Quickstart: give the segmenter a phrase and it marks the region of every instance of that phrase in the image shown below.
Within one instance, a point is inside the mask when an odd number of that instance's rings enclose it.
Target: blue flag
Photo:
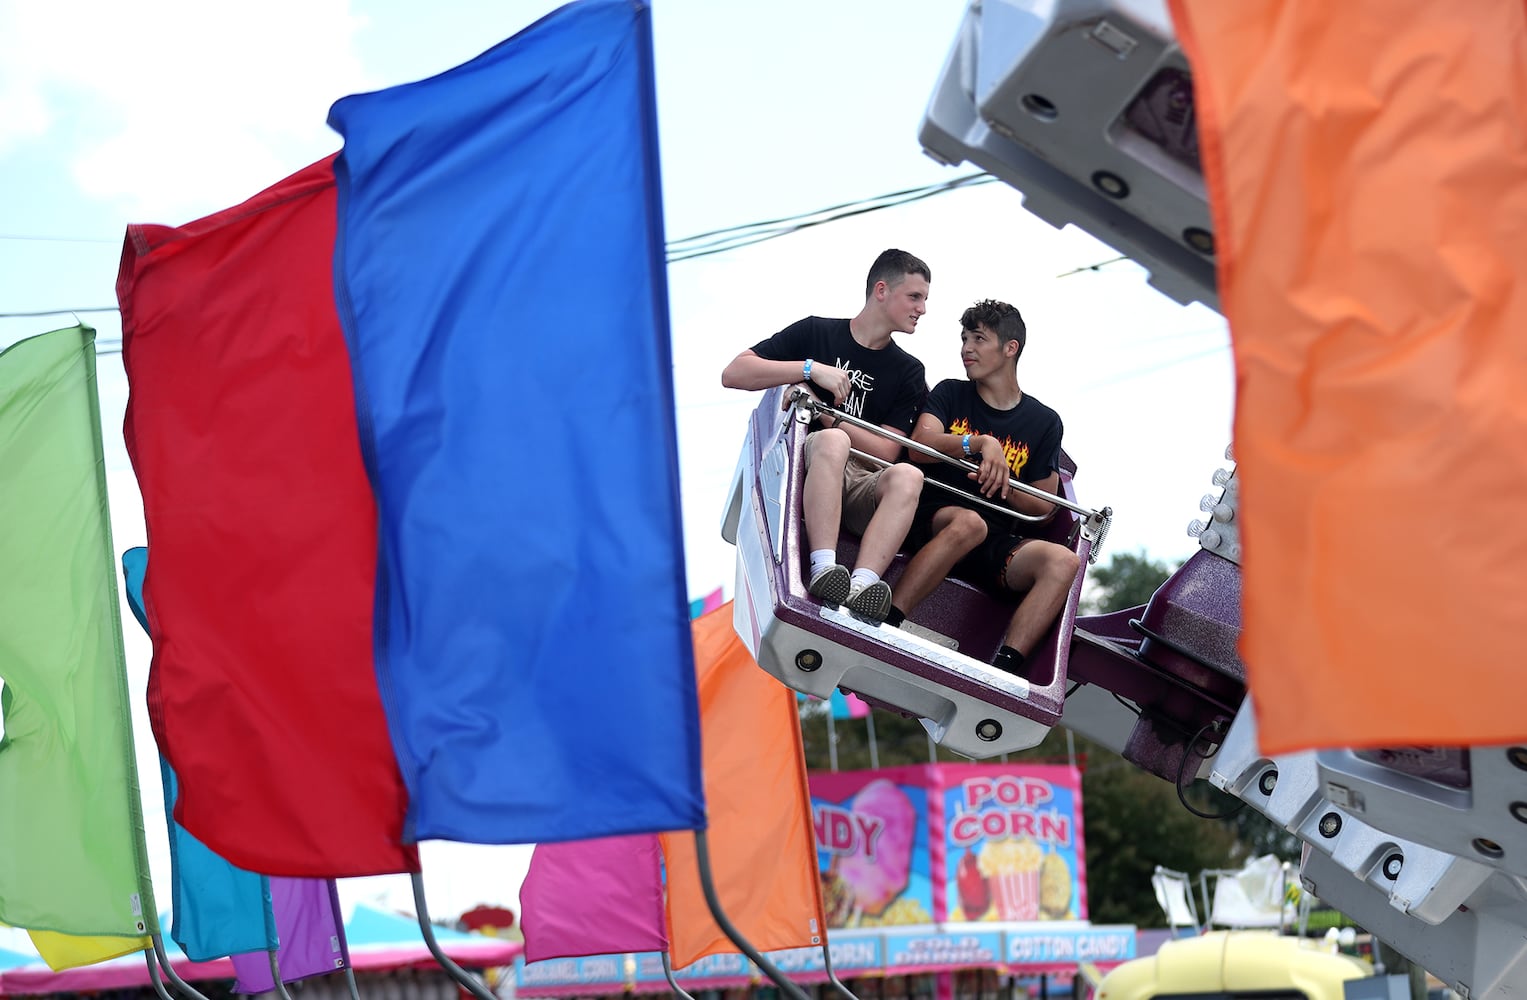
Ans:
[[[379,506],[379,544],[374,631],[377,678],[409,800],[404,838],[522,844],[704,826],[697,707],[682,548],[649,9],[629,0],[586,0],[560,9],[471,62],[426,81],[338,101],[329,116],[345,143],[335,167],[339,196],[334,292],[352,363],[362,455]]]

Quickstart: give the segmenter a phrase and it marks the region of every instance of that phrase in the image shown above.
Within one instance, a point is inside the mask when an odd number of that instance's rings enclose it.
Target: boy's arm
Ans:
[[[1056,509],[1054,505],[1024,492],[1008,487],[1010,471],[1000,441],[988,435],[971,435],[969,461],[980,463],[980,470],[969,474],[979,492],[990,499],[1000,501],[1022,513],[1046,517]],[[919,418],[912,436],[914,440],[952,458],[965,459],[965,435],[946,433],[944,422],[934,415],[925,411]],[[1058,472],[1052,469],[1047,477],[1028,485],[1055,494],[1059,483]],[[936,459],[912,451],[910,456],[914,462],[933,463]]]
[[[1054,513],[1057,506],[1019,490],[1010,490],[1005,499],[1007,505],[1022,513],[1046,517]],[[1053,469],[1048,476],[1028,485],[1054,495],[1058,495],[1059,485],[1059,472]]]
[[[832,395],[834,405],[840,405],[847,396],[852,384],[848,372],[821,362],[813,361],[808,379],[805,372],[805,360],[769,360],[758,355],[751,349],[745,349],[722,372],[722,383],[725,387],[749,390],[759,390],[808,381],[820,387]]]

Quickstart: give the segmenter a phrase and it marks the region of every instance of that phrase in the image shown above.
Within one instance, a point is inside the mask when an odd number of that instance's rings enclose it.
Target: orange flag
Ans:
[[[1527,717],[1514,695],[1520,683],[1519,650],[1527,625],[1527,325],[1527,21],[1522,0],[1477,0],[1461,6],[1428,0],[1171,0],[1173,18],[1193,71],[1204,165],[1215,222],[1221,300],[1232,331],[1237,372],[1236,453],[1240,483],[1244,577],[1242,650],[1258,712],[1262,750],[1274,753],[1336,745],[1493,744],[1527,739]]]
[[[749,942],[762,951],[821,945],[825,928],[805,766],[795,694],[760,669],[733,629],[730,601],[692,623],[700,706],[703,780],[708,813],[708,846],[713,879],[724,913]],[[692,831],[661,834],[667,881],[667,920],[672,965],[680,969],[707,955],[739,951],[714,922],[701,890]]]

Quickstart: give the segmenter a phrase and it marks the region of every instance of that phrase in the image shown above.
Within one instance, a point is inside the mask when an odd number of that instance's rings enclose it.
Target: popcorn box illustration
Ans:
[[[979,852],[978,863],[991,888],[999,918],[1003,920],[1034,920],[1038,918],[1040,907],[1040,880],[1043,852],[1033,841],[1026,839],[987,840]]]

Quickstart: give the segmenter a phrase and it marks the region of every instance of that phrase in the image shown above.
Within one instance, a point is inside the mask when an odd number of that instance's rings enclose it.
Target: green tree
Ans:
[[[1097,923],[1131,923],[1141,926],[1164,926],[1165,916],[1155,898],[1150,879],[1157,865],[1195,875],[1205,869],[1230,867],[1235,841],[1235,830],[1227,824],[1204,820],[1188,812],[1179,801],[1172,783],[1139,770],[1116,755],[1103,751],[1090,754],[1082,783],[1090,918]]]
[[[1092,586],[1083,599],[1085,610],[1096,615],[1145,605],[1157,589],[1180,564],[1154,560],[1141,551],[1115,553],[1105,562],[1088,570],[1088,578]]]

